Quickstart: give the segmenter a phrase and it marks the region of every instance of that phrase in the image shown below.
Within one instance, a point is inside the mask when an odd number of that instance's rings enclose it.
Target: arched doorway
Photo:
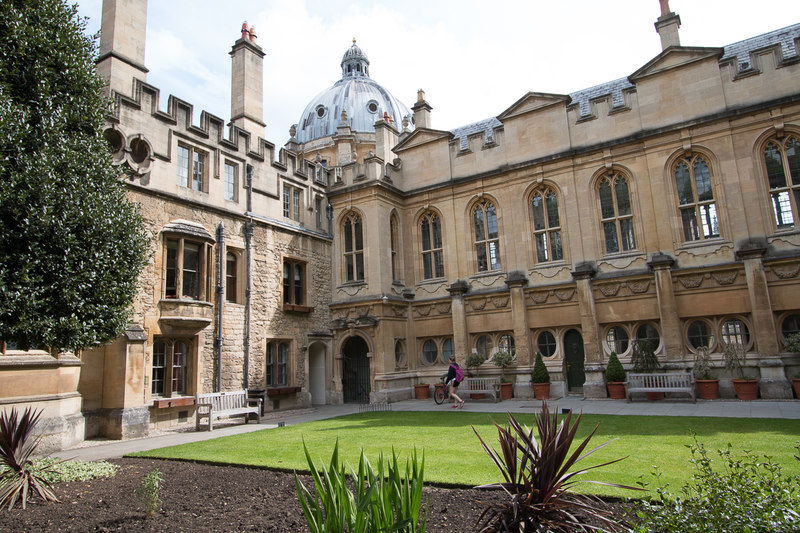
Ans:
[[[370,385],[370,364],[367,356],[368,350],[367,343],[361,337],[353,336],[346,341],[343,347],[343,360],[342,377],[343,399],[344,403],[369,403]]]
[[[326,404],[326,354],[325,345],[320,342],[315,342],[309,348],[309,391],[311,395],[311,401],[312,405],[322,405]]]
[[[579,331],[572,329],[566,332],[564,339],[566,372],[568,392],[573,393],[582,393],[585,378],[584,366],[585,356],[582,336]]]

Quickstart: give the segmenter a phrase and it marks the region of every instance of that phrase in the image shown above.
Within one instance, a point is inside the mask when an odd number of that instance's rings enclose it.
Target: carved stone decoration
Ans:
[[[703,280],[704,276],[703,274],[692,274],[688,275],[684,275],[678,277],[679,282],[687,289],[696,288],[700,286]]]
[[[451,310],[451,304],[450,302],[446,302],[444,303],[436,304],[436,309],[438,313],[442,315],[449,314]]]
[[[393,313],[396,317],[400,317],[405,318],[407,317],[407,307],[405,306],[392,306],[391,309]]]
[[[550,293],[549,291],[538,291],[530,293],[530,297],[534,303],[538,304],[542,304],[548,301]]]
[[[495,309],[501,309],[507,307],[510,298],[507,296],[505,297],[495,297],[491,299],[491,302]]]
[[[417,317],[425,317],[429,316],[431,311],[432,307],[431,305],[426,305],[422,306],[418,306],[414,307],[414,315]]]
[[[644,279],[646,280],[639,280],[631,281],[627,282],[627,286],[632,293],[639,294],[647,292],[649,288],[650,284],[650,280]]]
[[[600,285],[598,287],[600,291],[604,296],[609,297],[615,296],[619,291],[621,285],[618,281],[617,283],[612,283]]]
[[[496,275],[498,276],[479,277],[474,279],[473,281],[481,284],[488,287],[494,285],[497,281],[501,279],[505,280],[505,275]]]
[[[788,279],[796,277],[800,271],[800,263],[793,264],[789,264],[774,266],[771,268],[778,278],[783,279]]]
[[[423,291],[427,293],[432,294],[447,286],[447,283],[438,283],[434,284],[429,284],[421,285],[417,287],[418,290]]]
[[[338,287],[337,292],[346,294],[351,297],[354,296],[363,290],[366,291],[368,286],[365,284],[360,284],[356,285],[344,286]]]
[[[719,285],[729,285],[734,283],[738,274],[737,270],[730,270],[732,271],[715,272],[710,275],[716,280]]]
[[[471,300],[468,303],[471,309],[475,311],[479,311],[484,309],[486,304],[486,299],[484,298],[485,299]]]
[[[565,302],[572,300],[575,293],[575,289],[562,289],[555,291],[555,295],[560,301]]]

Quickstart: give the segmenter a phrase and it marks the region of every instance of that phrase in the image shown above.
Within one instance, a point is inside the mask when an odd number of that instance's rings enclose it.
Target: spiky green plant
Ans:
[[[523,426],[509,413],[507,428],[496,424],[500,447],[498,451],[489,446],[473,427],[484,449],[501,472],[506,481],[481,486],[477,488],[499,488],[505,490],[512,499],[506,504],[488,504],[478,520],[478,529],[482,532],[521,531],[538,531],[561,532],[598,530],[597,523],[606,531],[619,531],[624,525],[601,500],[593,496],[573,493],[572,489],[578,483],[593,483],[635,490],[642,490],[634,487],[580,479],[576,478],[590,470],[618,462],[623,458],[588,467],[572,470],[578,462],[611,442],[606,442],[585,453],[586,448],[597,427],[570,453],[580,420],[579,414],[573,424],[571,410],[560,423],[556,413],[551,414],[545,400],[541,414],[535,414],[536,432]]]
[[[531,377],[533,383],[550,383],[550,376],[546,366],[543,361],[542,357],[541,352],[537,351],[533,369]]]
[[[420,519],[424,470],[424,456],[419,462],[415,451],[410,461],[406,463],[405,476],[401,475],[394,449],[392,460],[387,467],[388,473],[384,469],[384,460],[381,454],[377,475],[362,450],[357,473],[340,461],[337,440],[327,471],[321,470],[315,465],[304,442],[304,450],[313,481],[315,492],[314,497],[295,473],[296,488],[299,500],[311,533],[336,533],[340,532],[361,533],[384,531],[397,531],[407,533],[424,533],[427,519],[427,503],[424,513]],[[348,470],[354,490],[349,489],[347,481]]]
[[[41,437],[33,437],[33,432],[41,415],[41,410],[34,412],[29,406],[20,417],[16,409],[12,408],[10,413],[5,411],[0,414],[0,459],[6,468],[0,475],[0,507],[7,505],[11,510],[19,499],[24,510],[28,499],[33,492],[46,501],[59,501],[46,478],[48,468],[35,468],[31,458],[39,444]]]
[[[606,371],[606,381],[610,383],[618,383],[625,382],[626,378],[626,373],[615,351],[612,351],[610,355]]]

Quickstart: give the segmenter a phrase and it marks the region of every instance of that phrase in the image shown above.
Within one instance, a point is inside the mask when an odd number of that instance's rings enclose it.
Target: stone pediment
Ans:
[[[570,98],[566,95],[562,95],[545,93],[530,92],[521,98],[497,117],[499,121],[504,121],[508,119],[555,105],[561,105],[565,107],[569,102]]]
[[[718,60],[723,56],[724,48],[694,47],[669,47],[628,77],[634,84],[636,80],[655,74],[693,63],[710,59]]]
[[[402,151],[429,143],[442,140],[449,141],[453,136],[452,132],[423,128],[417,128],[394,147],[393,146],[392,151],[399,154]]]

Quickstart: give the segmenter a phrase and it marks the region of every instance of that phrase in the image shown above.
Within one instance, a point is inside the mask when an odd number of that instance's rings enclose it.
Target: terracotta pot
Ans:
[[[500,386],[501,387],[500,394],[501,400],[507,400],[513,398],[513,385],[515,384],[508,382],[510,383],[501,383]]]
[[[741,400],[754,400],[758,398],[758,380],[733,379],[732,381],[734,386],[737,398]]]
[[[710,400],[719,399],[719,380],[715,379],[704,380],[700,379],[696,379],[695,382],[697,386],[698,395],[700,399]]]
[[[625,382],[608,382],[607,386],[609,398],[614,399],[625,399],[626,395]]]
[[[800,379],[796,378],[792,378],[793,387],[796,398],[800,399]]]
[[[646,392],[646,396],[647,400],[651,400],[652,401],[657,400],[661,400],[665,398],[665,393],[663,392]]]
[[[419,400],[429,399],[429,385],[425,384],[417,384],[414,386],[415,390],[415,398]]]
[[[550,383],[532,383],[535,399],[543,400],[544,399],[548,399],[550,395]]]

